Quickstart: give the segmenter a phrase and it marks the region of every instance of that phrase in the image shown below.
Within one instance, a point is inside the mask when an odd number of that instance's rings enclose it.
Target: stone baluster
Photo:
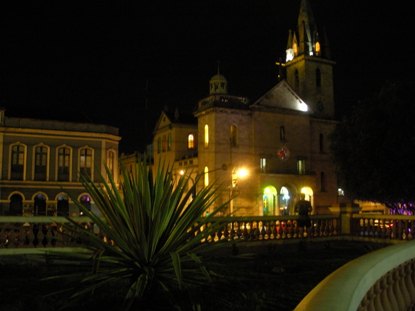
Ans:
[[[404,299],[404,304],[406,307],[410,305],[411,304],[411,300],[410,293],[409,293],[407,285],[405,281],[405,267],[409,264],[407,263],[403,264],[402,264],[397,268],[397,272],[399,280],[399,286],[402,292],[402,295]]]
[[[379,285],[380,292],[379,293],[381,300],[381,304],[384,310],[385,311],[394,311],[393,305],[394,306],[396,306],[396,301],[394,305],[390,298],[389,291],[393,293],[391,288],[389,288],[387,275],[385,275],[378,281]]]

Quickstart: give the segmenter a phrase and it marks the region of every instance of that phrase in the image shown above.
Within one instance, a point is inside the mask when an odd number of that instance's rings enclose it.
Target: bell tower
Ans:
[[[334,105],[334,96],[333,67],[335,63],[331,58],[327,37],[324,32],[322,37],[319,32],[308,0],[301,0],[296,30],[289,30],[285,62],[284,66],[286,70],[286,80],[291,86],[311,108],[313,115],[320,118],[334,118],[335,114]]]

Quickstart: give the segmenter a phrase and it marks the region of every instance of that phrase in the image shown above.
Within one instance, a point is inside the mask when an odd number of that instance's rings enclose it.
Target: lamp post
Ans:
[[[237,194],[238,188],[238,184],[239,180],[241,180],[246,179],[249,175],[249,171],[247,168],[243,167],[237,168],[236,167],[232,169],[231,183],[230,188],[230,216],[233,216],[235,203],[234,201],[235,199],[235,194]]]

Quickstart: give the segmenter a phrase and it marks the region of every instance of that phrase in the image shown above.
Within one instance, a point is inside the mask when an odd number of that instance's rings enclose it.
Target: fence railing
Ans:
[[[330,215],[311,215],[311,226],[306,230],[298,226],[297,216],[277,216],[227,217],[216,217],[211,225],[217,225],[218,229],[206,238],[206,242],[214,242],[224,240],[264,241],[287,240],[305,238],[314,239],[349,235],[354,237],[379,239],[391,241],[413,240],[415,227],[415,216],[387,215],[370,215],[347,213],[341,213]],[[0,221],[0,248],[60,247],[79,246],[79,241],[64,232],[64,224],[69,221],[65,217],[41,216],[1,216]],[[99,228],[94,227],[87,217],[77,217],[72,219],[99,233]]]

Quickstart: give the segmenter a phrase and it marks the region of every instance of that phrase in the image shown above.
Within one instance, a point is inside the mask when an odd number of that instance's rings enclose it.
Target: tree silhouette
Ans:
[[[393,214],[415,214],[415,162],[414,158],[415,150],[415,102],[414,97],[415,83],[411,81],[395,81],[386,83],[379,93],[357,104],[349,115],[338,125],[333,133],[331,148],[339,179],[348,197],[355,199],[371,201],[385,204]]]

